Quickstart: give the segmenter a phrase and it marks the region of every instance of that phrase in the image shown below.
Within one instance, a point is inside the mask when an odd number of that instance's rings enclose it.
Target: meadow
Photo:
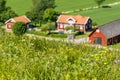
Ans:
[[[76,1],[70,0],[55,0],[56,2],[56,7],[57,5],[56,10],[57,10],[61,12],[62,12],[66,11],[64,12],[73,10],[78,9],[90,7],[97,6],[97,4],[93,1],[95,0],[74,0]],[[116,2],[120,0],[107,0],[102,4],[105,5],[106,4]]]
[[[11,33],[6,33],[2,30],[0,30],[0,80],[119,80],[120,78],[119,71],[120,73],[120,56],[119,52],[115,51],[111,51],[107,49],[102,49],[95,47],[90,47],[85,44],[81,44],[77,45],[71,43],[67,43],[60,41],[51,41],[44,39],[39,39],[35,37],[28,37],[24,35],[25,36],[20,37],[16,36]]]
[[[69,0],[56,0],[55,3],[56,3],[56,7],[55,9],[60,12],[74,11],[67,14],[71,14],[73,15],[78,14],[82,15],[89,16],[93,19],[93,22],[97,22],[98,26],[101,25],[102,25],[109,22],[120,18],[119,13],[120,15],[120,5],[112,6],[110,7],[112,8],[102,8],[90,10],[84,11],[76,11],[74,10],[79,10],[83,8],[85,8],[97,6],[95,2],[93,1],[95,0],[75,0],[77,1]],[[27,10],[28,12],[31,8],[32,4],[32,0],[24,0],[26,1],[22,0],[7,0],[7,5],[13,7],[11,8],[17,12],[15,13],[18,13],[20,15],[24,15]],[[120,0],[106,0],[103,5],[110,3],[117,2]]]
[[[26,12],[30,10],[32,5],[32,0],[6,0],[7,2],[7,6],[9,6],[19,15],[24,15],[25,13]]]

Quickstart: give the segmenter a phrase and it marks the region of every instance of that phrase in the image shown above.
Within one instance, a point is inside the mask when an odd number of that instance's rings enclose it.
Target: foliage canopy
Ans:
[[[13,33],[18,36],[19,36],[23,35],[26,31],[26,24],[23,22],[16,22],[12,27]]]

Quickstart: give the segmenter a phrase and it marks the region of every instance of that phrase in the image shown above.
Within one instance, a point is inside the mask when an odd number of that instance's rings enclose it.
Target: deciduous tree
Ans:
[[[94,0],[97,4],[100,9],[101,4],[106,0]]]
[[[31,10],[32,11],[27,12],[26,15],[33,21],[41,23],[42,19],[43,21],[43,17],[44,11],[48,8],[55,8],[55,0],[32,0],[33,4],[33,6]]]
[[[23,35],[26,31],[26,27],[25,23],[21,22],[17,22],[13,25],[12,29],[13,33],[18,36],[19,36]]]
[[[53,22],[57,20],[57,16],[60,14],[52,8],[49,8],[44,11],[43,19],[48,22],[49,21],[53,21]]]
[[[17,16],[17,15],[10,7],[6,7],[6,0],[0,0],[0,22],[4,23],[4,22],[10,18]]]

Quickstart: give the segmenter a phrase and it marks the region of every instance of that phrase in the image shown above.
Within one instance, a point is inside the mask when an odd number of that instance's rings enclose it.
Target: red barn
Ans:
[[[26,23],[27,26],[31,21],[25,16],[20,16],[18,17],[12,18],[5,22],[6,24],[6,29],[11,30],[14,23],[17,22],[22,22]]]
[[[58,17],[57,24],[58,31],[64,31],[64,30],[66,26],[79,27],[79,31],[86,32],[84,31],[88,30],[92,29],[92,21],[89,17],[85,16],[78,15],[72,16],[64,14],[62,14]]]
[[[105,46],[120,42],[120,20],[116,20],[116,21],[111,22],[107,24],[101,26],[95,29],[89,36],[89,40],[91,44],[99,44]]]

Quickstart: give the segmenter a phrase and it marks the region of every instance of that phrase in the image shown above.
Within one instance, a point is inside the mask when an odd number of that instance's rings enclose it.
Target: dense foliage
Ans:
[[[51,21],[56,22],[57,20],[58,15],[59,17],[59,13],[57,12],[52,8],[49,8],[44,11],[43,20],[47,22]]]
[[[33,5],[30,11],[26,12],[26,14],[33,22],[37,22],[38,23],[39,21],[40,25],[43,19],[44,11],[48,8],[54,8],[55,6],[55,0],[32,0]]]
[[[17,15],[10,7],[6,7],[6,0],[0,0],[0,22],[4,23],[4,22],[13,17],[17,16]]]
[[[18,22],[14,23],[14,24],[12,28],[13,33],[16,35],[20,36],[24,34],[25,34],[26,30],[26,24],[23,22]]]
[[[45,24],[44,24],[40,27],[41,31],[44,31],[50,33],[52,31],[50,30],[55,30],[56,28],[54,23],[50,22]]]
[[[6,34],[0,35],[0,79],[3,80],[50,80],[119,80],[120,78],[119,71],[120,73],[120,56],[119,52],[115,51],[111,51],[106,49],[102,49],[94,48],[88,46],[88,47],[83,44],[79,45],[72,44],[59,41],[51,41],[44,39],[39,39],[34,37],[30,37],[30,38],[26,36],[21,37],[17,37],[9,33],[4,33]]]

